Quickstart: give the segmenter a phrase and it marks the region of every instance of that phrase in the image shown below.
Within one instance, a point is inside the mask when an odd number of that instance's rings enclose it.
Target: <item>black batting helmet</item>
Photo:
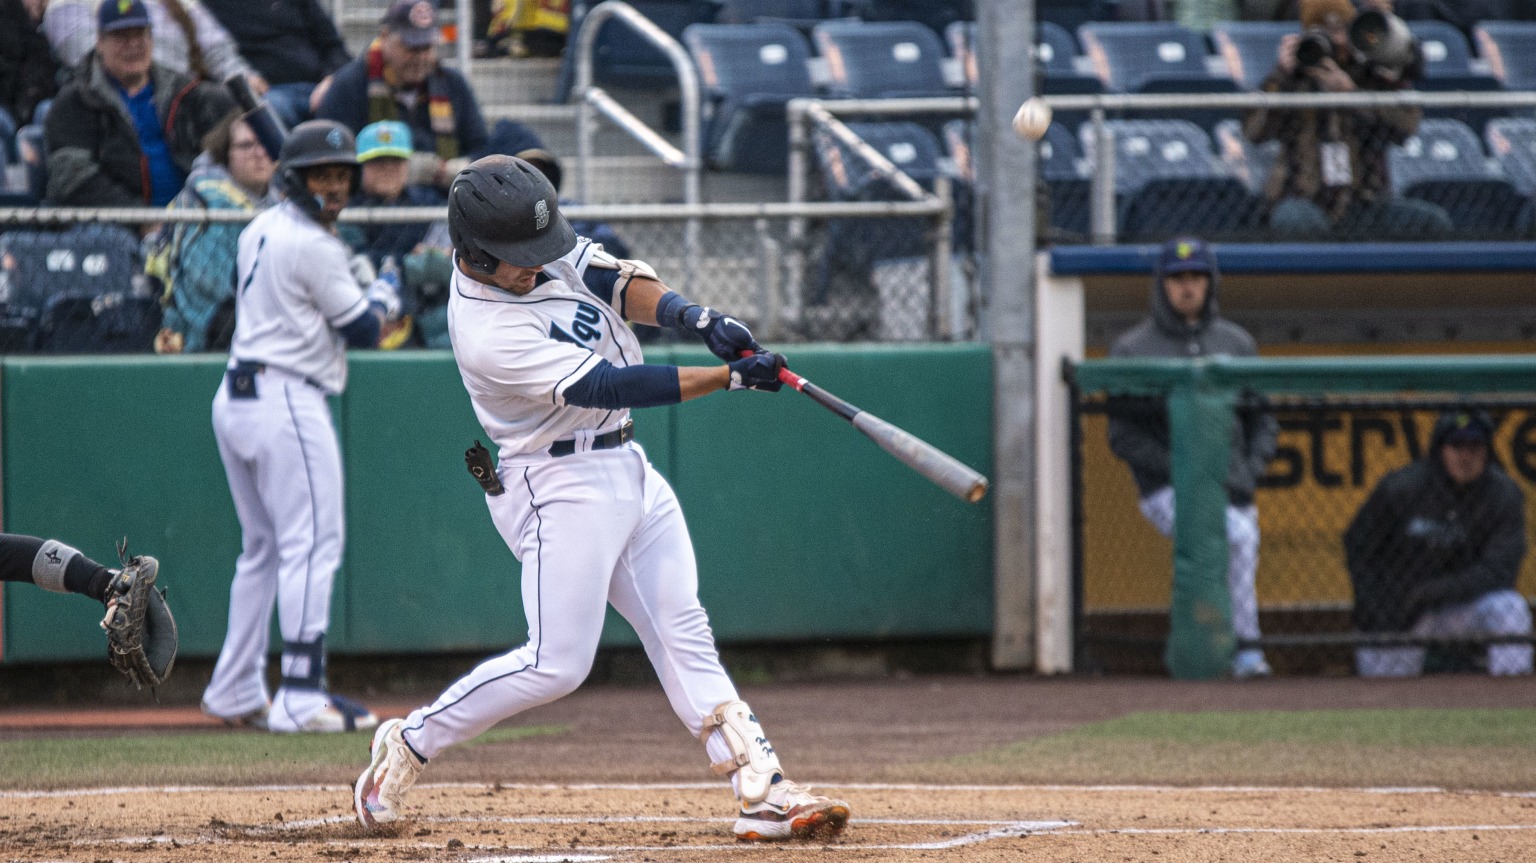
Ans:
[[[491,155],[478,160],[457,174],[449,190],[448,224],[451,240],[460,259],[473,271],[487,275],[495,271],[500,260],[519,267],[536,267],[555,261],[575,248],[576,234],[558,208],[557,192],[543,173],[526,161],[506,155]]]
[[[291,130],[281,146],[277,168],[280,174],[284,193],[312,217],[318,217],[323,204],[309,191],[305,178],[306,169],[328,165],[346,165],[352,168],[352,190],[355,194],[360,182],[360,169],[356,153],[356,140],[352,132],[341,124],[330,120],[313,120],[298,124]]]

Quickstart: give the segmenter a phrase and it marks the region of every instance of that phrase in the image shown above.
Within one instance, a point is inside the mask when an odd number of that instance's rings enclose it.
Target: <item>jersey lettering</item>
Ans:
[[[582,344],[580,340],[568,333],[557,324],[551,322],[549,336],[558,341],[578,345]]]
[[[590,342],[601,338],[601,332],[595,325],[599,324],[601,320],[600,312],[594,307],[586,303],[577,303],[577,308],[572,328],[577,336],[584,342]]]

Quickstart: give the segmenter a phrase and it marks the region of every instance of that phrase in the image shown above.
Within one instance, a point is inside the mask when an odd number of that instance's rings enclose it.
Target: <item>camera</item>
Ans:
[[[1376,11],[1368,11],[1359,15],[1352,24],[1349,31],[1349,40],[1357,56],[1362,63],[1372,66],[1393,80],[1401,77],[1416,61],[1418,52],[1415,39],[1405,22],[1396,16]]]
[[[1295,51],[1295,57],[1297,68],[1305,69],[1315,66],[1334,54],[1334,43],[1326,30],[1318,29],[1311,29],[1303,33]]]

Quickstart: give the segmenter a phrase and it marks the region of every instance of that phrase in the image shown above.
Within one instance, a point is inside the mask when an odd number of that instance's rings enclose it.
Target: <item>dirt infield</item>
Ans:
[[[1199,861],[1526,861],[1536,843],[1536,789],[1361,788],[1344,775],[1322,787],[1252,787],[1239,776],[1193,787],[1086,784],[1103,778],[976,770],[936,762],[1134,711],[1427,707],[1529,707],[1536,703],[1536,681],[1454,676],[1413,681],[1299,680],[1196,684],[1154,680],[1043,680],[1003,677],[949,677],[748,687],[745,694],[761,716],[793,777],[850,800],[855,819],[843,837],[830,845],[753,847],[732,841],[730,792],[707,776],[701,747],[683,732],[657,688],[591,688],[517,718],[512,724],[562,726],[566,732],[449,751],[429,765],[411,799],[413,821],[385,835],[365,835],[352,819],[348,785],[362,764],[367,740],[359,734],[357,765],[301,768],[210,787],[181,787],[170,772],[152,788],[114,789],[115,777],[103,777],[99,789],[17,789],[0,771],[0,861],[220,861],[226,863],[285,860],[691,863],[702,860],[878,863],[932,858],[969,863],[1009,860],[1192,863]],[[14,739],[116,734],[107,713],[67,726],[61,717],[34,710],[0,712],[0,737]],[[229,733],[189,717],[185,707],[167,707],[168,730]],[[122,727],[153,728],[156,710],[123,713]]]

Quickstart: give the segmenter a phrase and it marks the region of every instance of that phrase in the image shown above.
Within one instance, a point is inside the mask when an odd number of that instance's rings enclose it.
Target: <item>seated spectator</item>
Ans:
[[[13,34],[11,38],[0,39],[0,110],[9,115],[9,132],[13,134],[15,129],[32,122],[34,111],[38,103],[55,95],[57,66],[46,38],[39,29],[45,0],[0,0],[0,32]]]
[[[445,252],[450,248],[445,219],[431,222],[391,223],[350,223],[338,226],[341,238],[374,269],[402,268],[402,316],[393,338],[380,342],[380,348],[391,349],[413,341],[413,320],[425,304],[446,302],[446,292],[435,290],[438,280],[433,280],[413,258],[432,250]],[[411,130],[400,121],[379,121],[364,127],[357,139],[358,160],[361,166],[360,191],[352,197],[352,207],[442,207],[447,199],[433,187],[408,183],[409,161],[413,151]],[[370,275],[363,267],[360,282]]]
[[[1283,148],[1267,180],[1266,195],[1270,205],[1269,226],[1275,234],[1288,239],[1420,239],[1446,236],[1453,227],[1444,209],[1424,201],[1393,197],[1387,153],[1390,145],[1401,144],[1416,132],[1423,112],[1414,106],[1366,109],[1255,109],[1248,112],[1243,125],[1244,135],[1257,144],[1277,139]],[[1333,52],[1312,57],[1310,50],[1300,50],[1304,34],[1289,35],[1281,41],[1277,66],[1260,87],[1266,92],[1315,92],[1393,91],[1410,87],[1412,69],[1387,69],[1362,62],[1350,46],[1347,32],[1356,12],[1349,0],[1302,0],[1300,21],[1307,36],[1325,37]]]
[[[469,83],[459,71],[441,66],[435,53],[439,36],[435,8],[430,0],[396,0],[383,17],[380,33],[364,54],[336,71],[316,111],[316,117],[340,122],[355,131],[380,120],[400,120],[411,128],[415,151],[410,160],[409,182],[447,190],[454,176],[472,160],[491,153],[511,154],[540,144],[536,134],[522,124],[502,119],[488,135],[483,115]]]
[[[247,75],[259,96],[268,88],[265,80],[243,59],[233,38],[197,0],[138,0],[146,8],[155,34],[153,60],[179,74],[221,82],[234,75]],[[98,5],[98,0],[49,0],[43,20],[43,29],[59,62],[67,69],[77,71],[97,42],[99,8],[119,0],[106,0]]]
[[[78,76],[59,93],[45,119],[48,176],[45,200],[57,206],[163,206],[180,192],[200,152],[203,137],[235,108],[224,88],[180,74],[153,62],[150,18],[143,0],[114,0],[100,5],[97,49],[87,56]]]
[[[145,271],[162,280],[164,317],[154,345],[158,354],[228,350],[234,327],[234,293],[238,239],[245,222],[173,222],[161,227],[151,242]],[[171,209],[232,209],[253,212],[263,210],[281,200],[272,187],[275,164],[245,121],[232,113],[204,138],[205,155],[170,205]]]
[[[230,34],[244,57],[269,85],[265,98],[289,128],[311,117],[319,102],[317,86],[350,60],[351,56],[332,19],[317,0],[275,0],[253,4],[240,0],[204,0],[205,5]]]
[[[1532,624],[1531,608],[1515,587],[1526,551],[1524,495],[1519,487],[1492,458],[1493,422],[1482,412],[1454,411],[1443,414],[1434,427],[1426,456],[1382,478],[1347,528],[1343,542],[1355,597],[1353,620],[1357,630],[1368,633],[1409,633],[1418,637],[1451,639],[1496,636],[1529,636]],[[1412,676],[1423,672],[1426,650],[1423,646],[1359,647],[1355,654],[1360,676]],[[1530,643],[1495,643],[1487,646],[1487,671],[1494,675],[1530,674],[1534,654]]]

